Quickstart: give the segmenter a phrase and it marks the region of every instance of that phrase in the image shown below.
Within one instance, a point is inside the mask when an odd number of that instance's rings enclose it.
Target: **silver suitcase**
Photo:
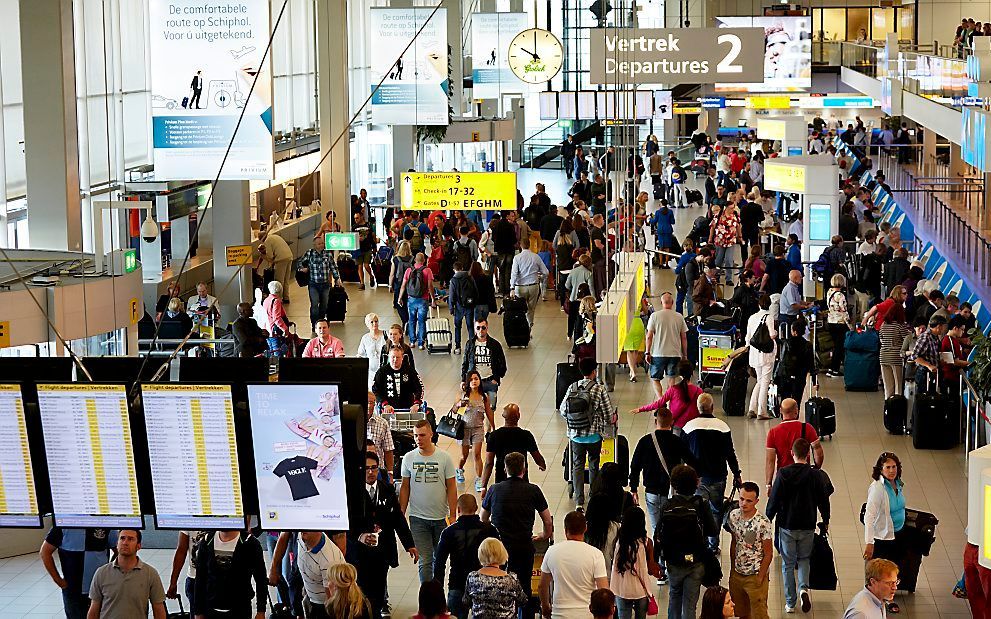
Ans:
[[[451,354],[452,350],[453,337],[450,319],[447,317],[440,317],[440,309],[432,310],[426,321],[426,345],[428,354],[439,353]]]

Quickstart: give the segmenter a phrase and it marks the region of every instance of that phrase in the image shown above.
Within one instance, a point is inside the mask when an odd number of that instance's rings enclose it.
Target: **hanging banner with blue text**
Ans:
[[[431,18],[432,7],[410,7],[406,8],[370,8],[370,41],[375,42],[370,47],[370,88],[374,88],[384,78],[378,90],[373,92],[371,103],[373,123],[403,125],[449,125],[447,9],[439,9]],[[397,55],[406,50],[397,63]]]
[[[194,0],[149,0],[151,69],[151,98],[155,175],[156,180],[184,180],[214,177],[233,138],[233,144],[221,171],[220,179],[243,180],[273,178],[272,86],[269,62],[263,58],[270,33],[269,0],[240,0],[235,3]],[[244,117],[235,137],[235,128],[243,111]],[[256,74],[259,78],[252,92]]]

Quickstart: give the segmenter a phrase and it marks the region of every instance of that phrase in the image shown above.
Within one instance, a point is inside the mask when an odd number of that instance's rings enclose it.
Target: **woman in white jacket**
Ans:
[[[873,482],[869,487],[864,516],[865,542],[864,559],[881,558],[891,560],[903,570],[906,546],[905,505],[904,483],[901,478],[902,474],[902,465],[896,454],[884,451],[879,457],[872,471]],[[900,610],[896,602],[888,602],[887,607],[889,613],[896,614]]]
[[[365,323],[369,331],[363,335],[359,343],[356,354],[357,357],[363,357],[369,359],[368,382],[368,388],[371,389],[374,377],[381,364],[381,352],[386,340],[386,333],[379,328],[380,317],[375,313],[370,313],[365,316]]]
[[[768,393],[777,352],[777,326],[775,316],[769,312],[771,301],[769,295],[763,294],[758,299],[759,310],[748,319],[745,338],[747,345],[761,324],[765,324],[774,343],[774,348],[768,353],[762,352],[749,345],[749,361],[756,374],[757,381],[750,397],[747,417],[762,420],[771,419],[767,409],[768,399]]]

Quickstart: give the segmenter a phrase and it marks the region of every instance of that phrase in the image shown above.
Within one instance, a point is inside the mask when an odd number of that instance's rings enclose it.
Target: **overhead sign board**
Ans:
[[[325,249],[329,251],[356,251],[358,248],[358,233],[325,233]]]
[[[789,109],[791,105],[790,97],[786,96],[752,96],[746,98],[746,107],[749,109]]]
[[[700,97],[699,100],[703,108],[717,108],[721,109],[726,107],[726,97]]]
[[[772,191],[782,191],[792,193],[804,193],[806,189],[806,167],[802,165],[796,165],[779,163],[768,160],[765,166],[765,189]]]
[[[590,67],[590,83],[595,84],[649,84],[662,83],[669,86],[683,83],[710,84],[728,81],[743,83],[764,81],[764,28],[692,28],[688,38],[684,29],[628,29],[600,28],[593,29],[590,40],[590,58],[594,59]]]
[[[516,175],[512,172],[465,173],[460,172],[410,173],[402,174],[401,208],[405,210],[512,210],[516,208]]]
[[[702,112],[702,107],[697,105],[693,106],[675,106],[673,112],[674,114],[681,115],[698,114]]]
[[[226,246],[226,262],[228,267],[248,265],[252,263],[252,245],[235,245],[233,246]]]
[[[719,92],[798,92],[812,86],[812,18],[808,16],[733,16],[713,18],[715,24],[732,31],[743,27],[758,27],[762,33],[762,79],[755,80],[760,83],[742,84],[744,80],[728,79],[717,83],[715,90]]]

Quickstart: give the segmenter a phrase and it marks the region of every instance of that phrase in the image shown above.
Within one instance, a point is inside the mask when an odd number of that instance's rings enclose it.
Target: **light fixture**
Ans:
[[[158,224],[151,218],[151,209],[148,209],[145,220],[142,223],[140,229],[140,234],[143,240],[148,243],[154,242],[157,239],[159,232]]]

